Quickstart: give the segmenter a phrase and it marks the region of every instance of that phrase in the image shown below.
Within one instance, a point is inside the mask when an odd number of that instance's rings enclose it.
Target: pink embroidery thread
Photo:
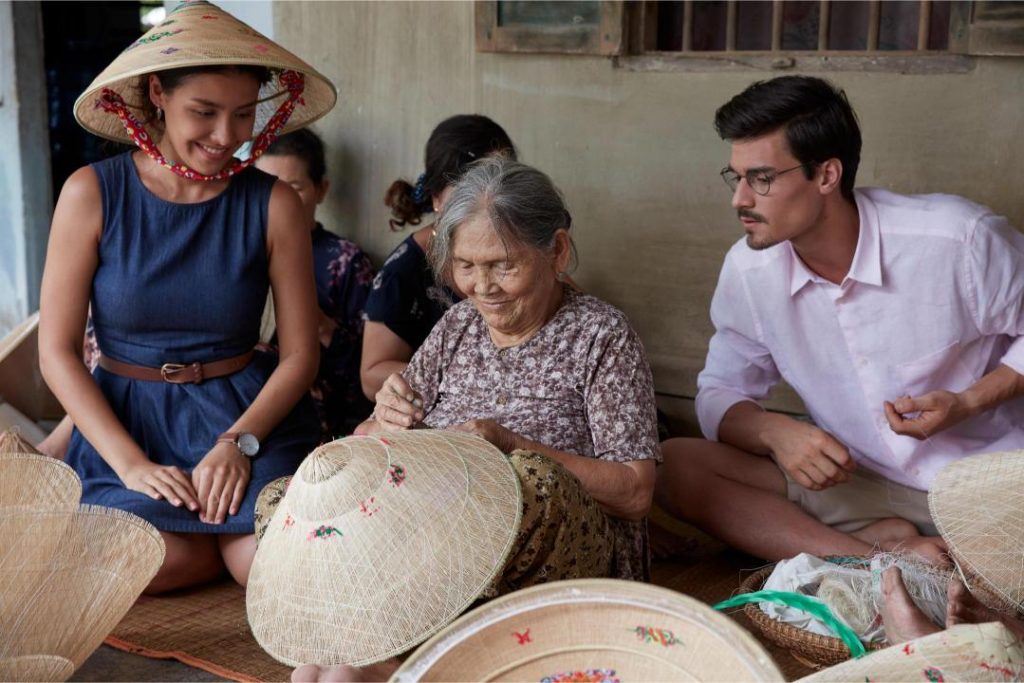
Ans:
[[[374,514],[379,511],[380,507],[376,506],[371,508],[370,506],[374,504],[375,500],[375,497],[370,497],[368,501],[364,501],[360,503],[360,511],[368,517],[372,516]]]
[[[294,518],[289,514],[287,514],[284,520],[283,525],[283,529],[287,529],[294,526],[295,522]]]
[[[621,683],[619,678],[615,677],[615,669],[587,669],[589,670],[573,671],[557,673],[541,679],[541,683]]]
[[[926,679],[931,683],[944,683],[944,678],[940,670],[933,667],[929,667],[922,672]]]
[[[992,666],[985,662],[979,663],[979,667],[985,670],[999,673],[1011,679],[1015,679],[1018,674],[1009,668],[998,666]]]
[[[521,633],[514,631],[512,633],[515,637],[519,645],[522,645],[533,642],[530,633],[530,629],[526,629],[525,631]]]
[[[910,657],[913,653],[913,649],[912,644],[908,642],[904,647],[902,650],[905,655]]]
[[[389,469],[388,474],[390,483],[396,487],[399,487],[405,481],[407,474],[405,470],[401,465],[396,464]]]
[[[657,643],[665,647],[681,644],[681,641],[675,636],[671,630],[649,627],[639,625],[635,627],[634,631],[638,639],[646,643]]]

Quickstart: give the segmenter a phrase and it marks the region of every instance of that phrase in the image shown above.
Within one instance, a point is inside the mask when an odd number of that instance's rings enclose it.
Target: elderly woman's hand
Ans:
[[[494,420],[490,419],[477,419],[450,427],[451,430],[475,434],[483,438],[503,452],[507,454],[517,449],[524,447],[524,439],[518,434],[506,428]]]
[[[410,429],[423,420],[424,416],[422,396],[412,389],[401,374],[393,373],[385,381],[381,389],[375,396],[376,404],[373,416],[383,429],[390,430]]]

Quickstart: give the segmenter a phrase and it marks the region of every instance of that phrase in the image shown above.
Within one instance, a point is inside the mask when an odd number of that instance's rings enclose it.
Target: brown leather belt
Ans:
[[[230,375],[246,367],[253,356],[253,350],[237,356],[208,363],[195,362],[190,364],[166,363],[158,368],[139,366],[121,362],[101,355],[98,364],[107,371],[127,378],[146,381],[161,381],[173,384],[198,384],[208,379]]]

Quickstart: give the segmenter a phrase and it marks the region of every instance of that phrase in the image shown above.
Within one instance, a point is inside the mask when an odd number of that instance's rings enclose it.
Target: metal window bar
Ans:
[[[878,52],[881,20],[882,0],[870,0],[868,5],[867,52]],[[927,51],[929,43],[932,0],[919,0],[919,14],[916,50]],[[772,0],[771,51],[781,51],[784,28],[784,0]],[[820,0],[817,46],[819,51],[827,51],[829,47],[829,38],[831,11],[833,0]],[[694,12],[694,0],[683,0],[682,52],[693,52]],[[737,7],[739,0],[726,0],[725,51],[732,51],[736,49],[737,24]]]

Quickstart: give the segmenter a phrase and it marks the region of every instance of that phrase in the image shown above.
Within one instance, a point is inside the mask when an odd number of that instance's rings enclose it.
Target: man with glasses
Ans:
[[[788,76],[753,84],[716,111],[715,128],[731,145],[730,163],[721,173],[746,236],[728,252],[710,308],[715,331],[698,385],[696,412],[707,440],[677,439],[666,442],[656,497],[661,508],[756,556],[777,561],[805,551],[819,556],[868,554],[873,547],[908,550],[940,563],[945,549],[928,512],[926,490],[942,466],[970,454],[1024,448],[1024,237],[987,208],[949,195],[903,196],[879,189],[853,189],[862,141],[856,118],[843,92],[818,78]],[[781,377],[802,397],[811,421],[764,411],[759,404]]]

